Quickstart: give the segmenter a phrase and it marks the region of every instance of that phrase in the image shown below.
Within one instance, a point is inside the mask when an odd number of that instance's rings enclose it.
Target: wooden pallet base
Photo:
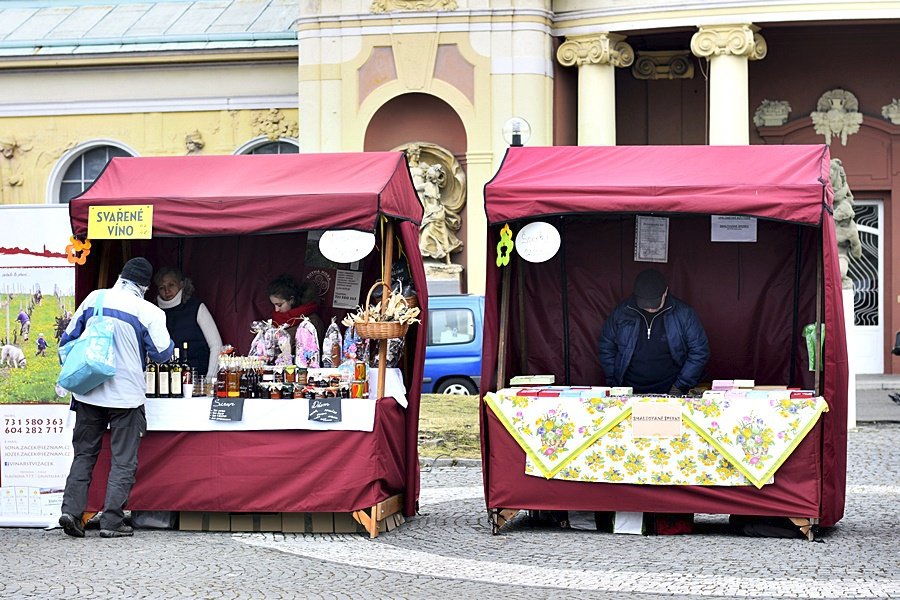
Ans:
[[[291,533],[367,533],[373,538],[382,532],[390,531],[406,521],[401,512],[403,501],[402,494],[387,499],[370,508],[349,513],[247,513],[197,512],[183,511],[179,513],[179,530],[190,531],[278,532]]]

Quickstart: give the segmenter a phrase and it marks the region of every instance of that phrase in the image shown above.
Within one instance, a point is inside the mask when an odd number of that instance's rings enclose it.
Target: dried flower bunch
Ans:
[[[367,307],[358,306],[355,313],[350,313],[342,320],[342,324],[348,327],[361,323],[376,322],[398,322],[402,324],[409,324],[421,322],[417,318],[421,310],[417,307],[410,307],[402,294],[392,291],[387,300],[384,311],[382,313],[382,301],[373,305],[369,303],[371,296],[371,290],[367,300]]]

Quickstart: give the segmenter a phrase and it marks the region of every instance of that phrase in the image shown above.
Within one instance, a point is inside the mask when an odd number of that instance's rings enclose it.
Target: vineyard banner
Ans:
[[[74,310],[74,292],[75,266],[68,261],[66,246],[71,244],[67,205],[0,206],[0,220],[4,225],[3,239],[0,243],[0,403],[0,526],[46,526],[55,524],[59,516],[62,493],[72,456],[70,428],[66,428],[69,398],[56,396],[55,385],[59,373],[58,340]]]

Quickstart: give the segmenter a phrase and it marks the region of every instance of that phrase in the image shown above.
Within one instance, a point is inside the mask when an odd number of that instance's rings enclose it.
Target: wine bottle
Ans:
[[[185,385],[193,384],[193,373],[188,361],[188,343],[184,341],[181,356],[182,380],[182,384]]]
[[[245,364],[240,372],[239,379],[239,397],[246,398],[250,398],[250,379],[249,370]]]
[[[157,397],[162,398],[166,398],[170,397],[170,361],[165,361],[157,364]]]
[[[170,376],[170,382],[169,397],[174,398],[179,398],[183,396],[182,377],[182,366],[179,355],[179,348],[176,347],[172,358],[169,372]]]
[[[158,371],[159,366],[155,361],[149,360],[145,371],[146,389],[145,397],[150,398],[157,398],[159,397],[157,385]]]

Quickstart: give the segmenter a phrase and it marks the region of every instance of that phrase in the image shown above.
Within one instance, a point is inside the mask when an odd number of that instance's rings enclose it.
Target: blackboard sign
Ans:
[[[209,420],[220,421],[242,421],[242,417],[244,402],[244,398],[213,398],[211,404]]]
[[[318,398],[309,400],[309,420],[313,421],[329,423],[341,422],[342,418],[341,409],[341,398]]]

